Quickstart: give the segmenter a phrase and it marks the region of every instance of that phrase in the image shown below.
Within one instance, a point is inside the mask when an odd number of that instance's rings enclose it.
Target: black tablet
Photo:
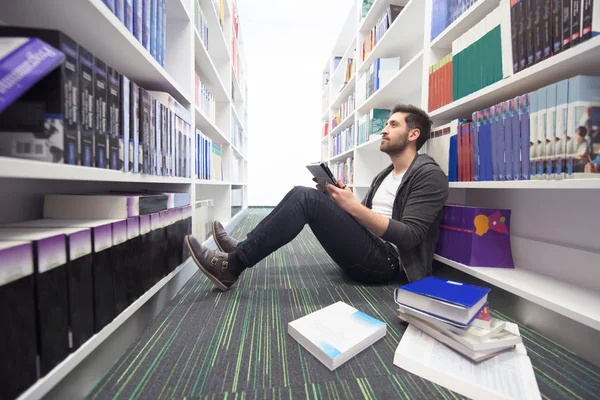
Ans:
[[[330,183],[335,186],[339,188],[337,180],[332,173],[326,163],[316,163],[314,164],[310,164],[306,166],[307,168],[316,179],[318,184],[325,190],[327,190],[326,183]]]

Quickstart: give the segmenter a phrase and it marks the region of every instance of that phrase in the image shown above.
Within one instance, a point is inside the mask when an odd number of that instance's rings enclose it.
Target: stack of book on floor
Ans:
[[[521,337],[508,330],[506,322],[490,317],[487,298],[490,289],[473,285],[432,277],[426,278],[397,288],[395,292],[395,300],[399,307],[399,318],[412,325],[440,342],[473,361],[478,362],[495,356],[503,352],[514,349],[516,345],[522,343]]]

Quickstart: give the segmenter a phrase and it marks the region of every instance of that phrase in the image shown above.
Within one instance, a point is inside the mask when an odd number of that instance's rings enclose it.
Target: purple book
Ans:
[[[514,268],[510,239],[510,210],[445,205],[446,224],[442,224],[440,236],[441,240],[436,251],[439,255],[468,266],[483,267]]]
[[[63,53],[41,40],[33,38],[2,38],[0,41],[0,70],[0,113],[34,85],[62,63],[66,57]]]

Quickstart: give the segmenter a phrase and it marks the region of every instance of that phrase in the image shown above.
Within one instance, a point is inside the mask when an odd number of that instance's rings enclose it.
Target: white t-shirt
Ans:
[[[384,179],[378,189],[372,201],[372,210],[381,215],[391,219],[392,215],[393,206],[397,191],[404,175],[403,173],[395,177],[392,170]]]

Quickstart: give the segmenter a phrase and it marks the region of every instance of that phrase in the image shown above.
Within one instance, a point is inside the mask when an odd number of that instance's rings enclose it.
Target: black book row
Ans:
[[[64,63],[38,82],[20,98],[0,113],[0,156],[29,159],[33,160],[164,176],[191,177],[192,172],[191,153],[193,142],[190,113],[167,93],[148,91],[134,83],[60,31],[43,29],[6,26],[0,26],[0,37],[36,37],[65,54]]]
[[[3,327],[0,337],[0,398],[13,399],[23,392],[91,338],[164,277],[177,268],[189,255],[183,245],[184,236],[191,233],[191,205],[119,220],[44,219],[19,223],[0,227],[0,317]]]

